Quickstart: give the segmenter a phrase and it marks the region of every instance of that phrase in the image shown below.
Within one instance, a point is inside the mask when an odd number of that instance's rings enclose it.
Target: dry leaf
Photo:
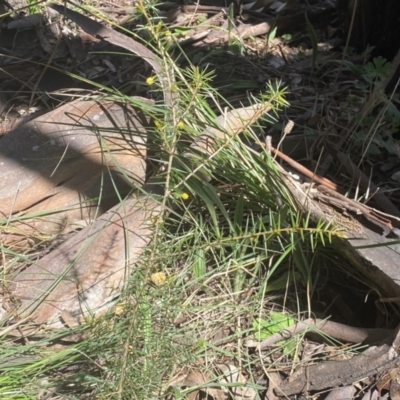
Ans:
[[[211,375],[202,372],[198,370],[193,370],[187,377],[183,383],[183,385],[188,387],[193,386],[201,386],[207,382],[211,381],[212,379]],[[198,399],[200,392],[204,393],[206,396],[210,396],[217,400],[227,400],[227,396],[225,394],[223,390],[215,388],[201,388],[195,390],[187,395],[187,400],[194,400]]]
[[[257,392],[253,388],[245,386],[248,381],[237,367],[233,365],[227,364],[218,364],[217,366],[223,374],[221,382],[230,383],[236,383],[240,385],[230,388],[230,392],[232,393],[235,400],[252,400],[257,398]],[[227,389],[224,390],[227,391]]]

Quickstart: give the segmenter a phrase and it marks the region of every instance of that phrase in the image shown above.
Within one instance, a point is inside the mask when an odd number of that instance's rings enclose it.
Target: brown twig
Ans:
[[[340,341],[352,343],[364,343],[366,344],[382,342],[395,332],[393,329],[387,329],[379,328],[373,329],[354,327],[330,321],[311,318],[298,323],[287,328],[281,332],[274,334],[257,345],[256,350],[260,350],[273,345],[282,340],[287,339],[301,332],[307,331],[318,332],[318,331],[335,339]]]
[[[280,151],[272,147],[271,148],[271,152],[276,155],[280,158],[298,171],[312,180],[328,188],[336,191],[338,190],[338,186],[330,180],[320,176],[313,172]]]
[[[396,209],[395,213],[388,214],[372,208],[364,204],[348,198],[343,195],[339,192],[339,187],[334,183],[327,179],[317,175],[288,156],[271,146],[270,151],[278,156],[299,172],[308,177],[312,180],[322,185],[320,189],[321,192],[326,192],[333,199],[331,203],[335,204],[338,200],[344,208],[357,214],[362,214],[370,221],[384,230],[384,233],[387,234],[392,231],[393,227],[400,228],[400,212]],[[382,193],[380,197],[382,202],[382,195],[394,208],[395,206]],[[264,147],[266,147],[266,144],[258,143]],[[385,205],[385,212],[387,209],[387,202]],[[318,198],[317,193],[313,197]]]

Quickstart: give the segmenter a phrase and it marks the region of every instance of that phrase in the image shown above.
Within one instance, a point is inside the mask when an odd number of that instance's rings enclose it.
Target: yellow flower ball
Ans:
[[[164,272],[156,272],[151,275],[151,280],[156,286],[160,286],[165,283],[166,279],[166,276]]]
[[[155,127],[159,130],[161,130],[163,126],[161,122],[157,120],[155,120],[154,123]]]
[[[146,83],[149,85],[153,85],[155,81],[156,80],[152,77],[148,77],[146,80]]]
[[[114,310],[114,314],[118,316],[122,315],[124,313],[125,309],[125,303],[121,302],[123,303],[119,303],[115,305]]]

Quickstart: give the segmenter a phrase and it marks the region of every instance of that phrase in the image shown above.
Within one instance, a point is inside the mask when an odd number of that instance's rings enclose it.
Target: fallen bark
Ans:
[[[153,229],[153,217],[159,213],[160,205],[150,197],[141,196],[137,199],[131,198],[112,208],[90,226],[82,230],[50,253],[21,272],[15,272],[10,289],[14,297],[19,300],[18,316],[23,318],[27,316],[36,323],[44,323],[53,328],[61,328],[63,325],[60,318],[64,310],[82,323],[87,315],[99,315],[109,307],[115,297],[119,295],[131,273],[131,269],[137,261],[145,246],[149,243]],[[4,318],[12,316],[16,310],[11,310]]]
[[[0,215],[5,221],[18,216],[19,222],[12,223],[12,230],[3,232],[3,244],[10,245],[21,236],[28,236],[32,233],[47,234],[60,234],[77,221],[90,219],[105,212],[119,201],[121,195],[144,182],[145,175],[146,139],[144,130],[149,121],[143,114],[129,105],[110,102],[99,102],[78,100],[37,118],[9,133],[0,142],[2,181],[0,188]],[[40,213],[52,213],[40,218]],[[25,217],[36,214],[35,218]],[[143,102],[150,102],[144,98]]]
[[[323,390],[329,388],[341,386],[351,385],[355,382],[365,379],[391,369],[400,367],[400,359],[396,350],[392,346],[384,345],[379,347],[370,348],[361,354],[357,355],[350,359],[345,361],[334,361],[320,362],[311,366],[302,368],[297,372],[292,375],[289,379],[274,390],[275,394],[279,396],[288,396],[299,393]]]

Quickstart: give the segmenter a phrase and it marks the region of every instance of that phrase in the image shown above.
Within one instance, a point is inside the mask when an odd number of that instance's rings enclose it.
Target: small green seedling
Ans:
[[[260,318],[255,318],[253,322],[254,335],[257,340],[264,340],[269,337],[276,333],[282,332],[285,329],[295,324],[295,320],[286,314],[277,312],[272,312],[268,320]],[[294,340],[292,339],[288,341],[281,341],[277,344],[283,344],[283,353],[286,355],[294,355],[296,345]]]

